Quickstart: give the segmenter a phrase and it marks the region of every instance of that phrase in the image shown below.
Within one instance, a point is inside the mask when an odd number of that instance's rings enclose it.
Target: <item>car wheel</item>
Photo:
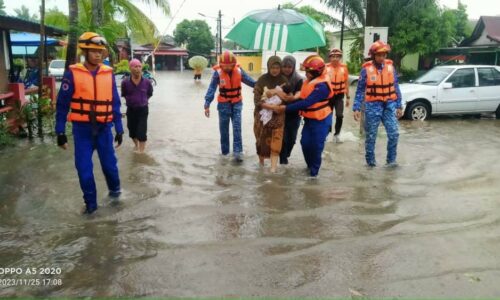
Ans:
[[[409,105],[409,106],[406,110],[406,115],[407,119],[414,120],[420,120],[422,121],[428,119],[430,116],[430,110],[429,105],[423,102],[418,101]]]

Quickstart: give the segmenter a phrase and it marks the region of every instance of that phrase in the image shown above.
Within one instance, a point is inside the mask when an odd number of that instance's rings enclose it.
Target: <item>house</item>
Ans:
[[[132,53],[133,57],[145,58],[147,63],[151,66],[154,64],[156,70],[184,70],[184,63],[187,59],[188,55],[188,52],[185,48],[179,47],[165,41],[161,41],[156,48],[154,44],[136,45],[132,45]]]
[[[500,16],[481,16],[476,25],[471,36],[463,40],[458,47],[440,49],[437,58],[442,62],[452,61],[453,63],[458,62],[463,62],[473,64],[500,65]]]

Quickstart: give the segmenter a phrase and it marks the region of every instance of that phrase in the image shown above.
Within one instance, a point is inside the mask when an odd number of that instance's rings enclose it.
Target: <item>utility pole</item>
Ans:
[[[221,16],[222,18],[221,10],[219,10],[218,15],[218,20],[217,18],[218,24],[219,42],[219,52],[221,56],[222,54],[222,31]]]
[[[343,0],[342,10],[342,14],[341,31],[340,44],[340,48],[343,52],[343,48],[344,30],[345,15],[346,5],[346,0]]]

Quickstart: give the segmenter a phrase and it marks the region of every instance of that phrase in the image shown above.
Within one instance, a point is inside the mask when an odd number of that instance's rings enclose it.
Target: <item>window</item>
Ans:
[[[474,87],[475,85],[475,73],[473,68],[465,68],[463,69],[459,69],[455,71],[455,72],[446,82],[452,83],[454,89],[455,88],[461,88]]]
[[[253,71],[253,66],[254,68],[253,63],[249,63],[248,68],[248,69],[250,72]]]
[[[482,86],[493,86],[500,85],[500,73],[497,69],[493,68],[478,68],[479,85]]]

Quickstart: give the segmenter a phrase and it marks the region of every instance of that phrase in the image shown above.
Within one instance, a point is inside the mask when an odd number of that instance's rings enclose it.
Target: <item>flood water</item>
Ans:
[[[0,296],[191,296],[356,297],[500,297],[500,257],[500,121],[490,118],[435,118],[425,122],[401,121],[398,155],[399,168],[384,168],[386,138],[382,129],[377,142],[378,168],[366,169],[364,159],[364,144],[350,110],[346,108],[342,144],[327,143],[319,179],[308,180],[299,142],[295,146],[289,165],[272,174],[268,165],[263,169],[258,167],[253,134],[253,95],[250,88],[244,87],[243,137],[245,160],[241,165],[220,156],[218,121],[215,101],[211,107],[212,116],[208,119],[203,116],[204,95],[209,82],[209,73],[205,74],[201,83],[194,84],[191,71],[157,73],[158,84],[150,103],[148,154],[135,154],[128,138],[117,152],[123,191],[120,206],[111,205],[97,157],[94,162],[100,207],[95,217],[82,217],[79,213],[83,203],[74,164],[72,143],[69,151],[60,150],[52,140],[27,142],[0,151],[0,268],[23,268],[23,275],[0,274],[0,279],[61,279],[36,285],[22,282],[10,287],[5,280],[0,287]],[[25,268],[60,268],[61,275],[26,275]]]

